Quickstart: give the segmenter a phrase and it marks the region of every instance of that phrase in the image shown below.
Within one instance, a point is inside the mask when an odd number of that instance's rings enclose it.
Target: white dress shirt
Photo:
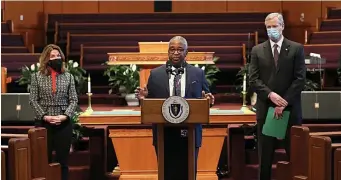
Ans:
[[[279,55],[281,50],[281,49],[284,38],[283,34],[281,38],[277,43],[273,42],[270,38],[270,43],[272,51],[273,57],[274,55],[274,45],[277,44],[278,45],[277,48]]]
[[[185,93],[186,81],[186,70],[184,67],[184,72],[181,76],[181,97],[185,97]],[[169,80],[169,84],[170,96],[173,96],[174,90],[174,81],[175,75],[171,74],[171,78]],[[173,72],[175,69],[175,67],[172,67]]]

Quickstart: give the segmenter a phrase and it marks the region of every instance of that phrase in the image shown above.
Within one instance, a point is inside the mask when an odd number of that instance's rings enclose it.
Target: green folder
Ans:
[[[277,119],[276,118],[274,115],[275,108],[271,107],[269,107],[265,123],[262,130],[262,133],[265,135],[278,138],[279,139],[284,139],[286,134],[287,127],[290,114],[290,112],[288,111],[283,111],[282,116],[281,118]]]

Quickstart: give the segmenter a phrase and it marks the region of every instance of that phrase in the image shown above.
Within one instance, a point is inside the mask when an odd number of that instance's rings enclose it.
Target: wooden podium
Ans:
[[[158,180],[164,180],[164,126],[178,126],[187,127],[188,129],[188,180],[195,180],[195,124],[209,124],[209,116],[210,108],[208,99],[188,99],[186,100],[189,106],[189,114],[186,120],[181,123],[177,124],[170,123],[166,121],[162,113],[162,109],[165,99],[143,99],[141,106],[141,124],[157,124],[158,131],[157,135],[158,161]]]
[[[134,64],[140,66],[140,87],[146,86],[149,76],[150,70],[160,65],[165,64],[168,59],[168,42],[139,42],[139,52],[135,53],[108,53],[109,58],[108,65],[125,65]],[[214,64],[213,59],[214,52],[189,52],[186,58],[187,63],[192,64]]]

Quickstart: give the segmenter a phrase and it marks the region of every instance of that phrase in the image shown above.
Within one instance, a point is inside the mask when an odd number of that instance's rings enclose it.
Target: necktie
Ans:
[[[173,95],[177,96],[181,96],[181,75],[177,73],[176,74],[174,78],[174,91]]]
[[[278,49],[278,45],[276,44],[274,44],[274,56],[275,66],[277,67],[279,55]]]

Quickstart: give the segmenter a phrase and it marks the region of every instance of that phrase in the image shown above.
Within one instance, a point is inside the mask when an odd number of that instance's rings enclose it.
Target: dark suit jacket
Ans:
[[[202,91],[209,92],[209,87],[205,75],[204,71],[199,68],[193,66],[188,64],[186,68],[186,81],[185,94],[185,98],[202,98]],[[166,64],[156,68],[152,70],[149,77],[147,86],[148,94],[147,98],[168,98],[170,93],[169,90],[169,78],[166,72]],[[202,125],[198,124],[196,127],[195,137],[196,139],[196,147],[200,147],[202,140]],[[153,125],[153,144],[156,145],[157,139],[157,129],[156,125]]]
[[[43,75],[39,72],[32,74],[31,79],[30,96],[29,100],[31,105],[35,112],[36,116],[36,120],[41,120],[44,115],[49,115],[53,116],[60,115],[67,115],[70,119],[76,111],[78,102],[78,98],[77,93],[75,87],[74,77],[70,73],[66,72],[59,75],[57,75],[56,82],[56,89],[57,89],[55,94],[52,93],[52,80],[51,76],[47,76]]]
[[[276,107],[275,106],[268,97],[269,93],[273,91],[285,99],[288,103],[286,110],[291,110],[290,120],[290,124],[300,124],[302,119],[301,100],[301,92],[304,88],[306,75],[306,70],[304,52],[304,47],[300,44],[284,38],[281,48],[277,68],[275,66],[271,45],[269,40],[254,47],[253,48],[251,54],[251,62],[249,68],[249,78],[250,86],[254,88],[257,94],[257,102],[256,106],[257,110],[257,120],[263,121],[266,119],[267,111],[270,106]]]

